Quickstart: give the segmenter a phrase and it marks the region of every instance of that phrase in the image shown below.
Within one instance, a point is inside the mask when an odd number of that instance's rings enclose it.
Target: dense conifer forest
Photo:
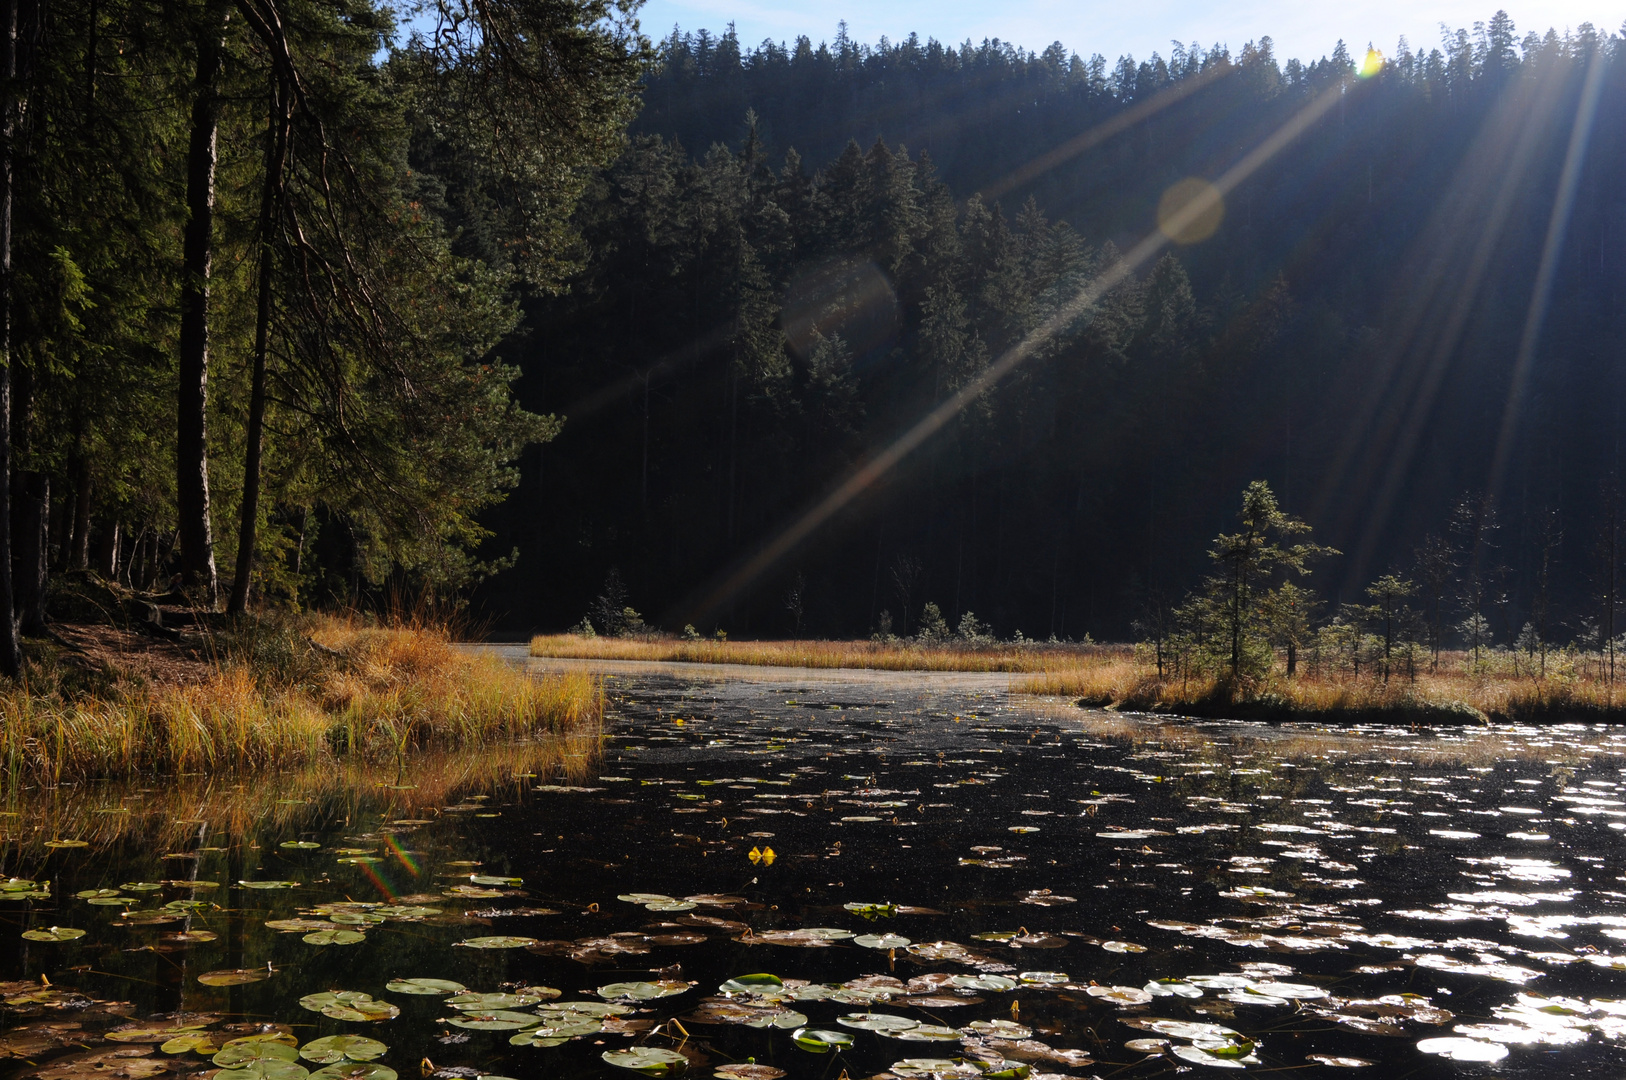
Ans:
[[[590,184],[576,215],[582,263],[567,293],[527,301],[523,332],[506,344],[526,407],[566,418],[556,441],[527,451],[518,493],[488,518],[519,563],[479,595],[501,626],[560,628],[578,619],[612,568],[646,618],[757,635],[910,631],[929,600],[953,623],[970,610],[1005,636],[1124,638],[1160,597],[1178,598],[1205,572],[1207,538],[1228,528],[1242,487],[1266,478],[1283,505],[1342,554],[1319,565],[1316,584],[1332,600],[1354,600],[1382,573],[1413,574],[1431,550],[1496,600],[1494,638],[1512,640],[1538,602],[1565,613],[1550,632],[1584,634],[1600,621],[1599,581],[1613,581],[1626,329],[1626,42],[1603,29],[1517,28],[1503,16],[1377,57],[1343,42],[1313,62],[1277,58],[1268,39],[1236,47],[1184,45],[1144,60],[923,40],[742,45],[733,34],[673,33],[659,44],[627,150]],[[1211,237],[1171,245],[1100,298],[806,540],[740,587],[718,587],[820,496],[1020,341],[1155,228],[1160,198],[1183,177],[1217,178],[1288,127],[1294,134],[1229,193]]]

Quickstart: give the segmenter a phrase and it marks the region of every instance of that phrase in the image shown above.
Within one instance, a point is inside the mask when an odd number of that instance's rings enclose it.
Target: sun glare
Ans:
[[[1357,72],[1358,77],[1364,79],[1373,77],[1381,70],[1385,62],[1385,58],[1382,52],[1369,46],[1364,58]]]

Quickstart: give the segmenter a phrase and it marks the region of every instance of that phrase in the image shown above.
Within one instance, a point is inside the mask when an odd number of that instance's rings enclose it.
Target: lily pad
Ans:
[[[519,936],[485,936],[467,939],[454,944],[464,947],[480,949],[505,949],[522,948],[538,944],[538,939]]]
[[[786,1075],[785,1070],[752,1062],[720,1066],[715,1069],[713,1075],[718,1080],[778,1080]]]
[[[1417,1045],[1419,1051],[1444,1057],[1450,1060],[1470,1062],[1495,1062],[1507,1057],[1508,1049],[1504,1044],[1463,1037],[1439,1037],[1421,1040]]]
[[[852,1036],[843,1032],[812,1028],[801,1028],[792,1032],[792,1039],[799,1048],[812,1053],[824,1054],[832,1050],[851,1046],[854,1040]]]
[[[359,931],[340,929],[320,930],[303,935],[302,940],[307,943],[320,946],[335,945],[351,945],[358,944],[366,940],[366,935]]]
[[[689,1060],[679,1052],[655,1047],[630,1047],[617,1050],[604,1052],[601,1056],[606,1063],[622,1068],[634,1070],[653,1075],[665,1075],[685,1068]]]
[[[324,1065],[345,1061],[358,1062],[370,1061],[383,1055],[389,1049],[385,1043],[367,1037],[352,1035],[334,1035],[313,1040],[299,1049],[299,1057]]]
[[[207,972],[198,976],[198,983],[209,986],[232,986],[250,984],[268,979],[275,973],[275,969],[268,966],[248,969],[225,969]]]
[[[862,947],[883,950],[906,948],[912,943],[911,939],[895,934],[887,933],[878,935],[872,934],[860,935],[853,938],[853,943]]]
[[[100,888],[82,890],[74,894],[77,898],[86,900],[99,899],[115,899],[123,901],[129,898],[120,897],[119,890],[114,889]]]
[[[250,1062],[232,1068],[224,1074],[231,1080],[306,1080],[311,1075],[308,1069],[296,1061],[286,1061],[269,1058]]]
[[[597,988],[598,995],[608,1000],[621,999],[643,1001],[673,996],[690,990],[689,983],[675,980],[662,980],[657,982],[625,982],[608,984]]]
[[[240,880],[237,885],[247,888],[259,890],[277,890],[290,889],[299,887],[300,883],[295,881],[277,880],[258,881]]]
[[[158,891],[163,888],[163,884],[155,882],[128,882],[120,885],[119,890],[129,892],[147,892]]]
[[[279,844],[279,848],[291,850],[312,850],[320,848],[321,844],[311,841],[285,841]]]
[[[857,1013],[843,1015],[837,1019],[837,1023],[845,1027],[876,1032],[885,1035],[908,1030],[920,1026],[919,1022],[912,1019],[894,1014]]]
[[[726,994],[751,993],[764,993],[782,989],[784,984],[780,977],[765,973],[757,973],[737,976],[726,981],[719,986],[719,990]]]
[[[25,931],[21,934],[22,938],[33,941],[52,942],[63,942],[73,940],[85,936],[86,931],[82,929],[55,926],[44,929],[34,929]]]
[[[456,1010],[463,1012],[486,1012],[502,1009],[516,1009],[541,1002],[542,998],[521,993],[477,993],[467,992],[454,995],[446,999],[445,1003]]]
[[[882,1033],[907,1041],[952,1041],[962,1039],[962,1033],[957,1029],[944,1026],[922,1024],[908,1030]]]
[[[1030,1028],[1007,1020],[997,1019],[974,1021],[967,1025],[966,1032],[977,1036],[992,1037],[1017,1040],[1031,1038],[1032,1032]]]
[[[169,1038],[160,1045],[159,1049],[165,1054],[179,1054],[191,1052],[208,1055],[219,1052],[221,1047],[214,1041],[220,1037],[214,1033],[200,1032],[191,1032]]]
[[[469,1012],[453,1018],[448,1018],[445,1022],[453,1026],[476,1030],[519,1030],[524,1028],[540,1026],[543,1021],[539,1015],[508,1010],[494,1010],[486,1012]]]
[[[1143,953],[1147,951],[1146,947],[1135,943],[1116,941],[1103,941],[1100,946],[1106,951],[1123,954],[1132,954]]]
[[[44,847],[52,849],[71,849],[88,847],[89,845],[87,841],[76,839],[55,839],[45,842]]]
[[[958,1059],[906,1059],[894,1063],[889,1070],[894,1075],[910,1080],[967,1080],[984,1075],[982,1068],[971,1062]]]
[[[397,1080],[398,1075],[396,1071],[386,1066],[370,1062],[347,1062],[328,1066],[309,1074],[313,1079],[326,1080]]]
[[[515,887],[523,885],[523,879],[519,877],[508,877],[489,875],[472,875],[468,878],[472,884],[490,886],[504,886]]]
[[[295,1061],[300,1055],[296,1048],[280,1041],[262,1040],[235,1040],[212,1056],[213,1063],[223,1068],[236,1068],[255,1061],[268,1060]]]
[[[392,992],[425,996],[463,993],[467,989],[463,984],[448,980],[428,978],[395,979],[386,984],[386,989]]]

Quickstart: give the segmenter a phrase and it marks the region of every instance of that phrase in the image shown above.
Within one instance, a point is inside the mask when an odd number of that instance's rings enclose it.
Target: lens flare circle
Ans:
[[[1157,207],[1157,223],[1159,231],[1176,244],[1189,245],[1208,239],[1216,232],[1224,218],[1225,206],[1223,194],[1213,184],[1200,178],[1188,177],[1173,184],[1163,194]]]
[[[1368,79],[1379,73],[1386,61],[1382,52],[1374,48],[1369,47],[1356,73],[1359,78]]]

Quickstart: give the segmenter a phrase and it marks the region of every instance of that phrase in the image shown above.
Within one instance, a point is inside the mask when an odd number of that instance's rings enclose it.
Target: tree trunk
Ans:
[[[220,101],[218,87],[227,14],[223,6],[211,3],[199,33],[196,73],[187,166],[187,219],[183,239],[183,275],[180,304],[177,416],[177,503],[182,584],[196,591],[206,607],[214,608],[219,592],[213,551],[206,429],[210,282],[212,267],[212,224],[215,196],[216,148]]]
[[[72,559],[64,560],[71,568],[81,570],[88,568],[89,562],[91,518],[93,487],[88,460],[82,457],[78,462],[72,533]]]
[[[1298,654],[1297,646],[1295,643],[1289,642],[1286,647],[1286,674],[1288,678],[1294,677],[1296,673]]]
[[[228,612],[241,615],[246,609],[256,548],[266,390],[266,376],[275,265],[273,235],[279,220],[291,118],[289,107],[291,97],[279,83],[273,80],[259,219],[260,251],[256,325],[237,561]]]
[[[49,476],[44,471],[20,470],[14,473],[12,486],[13,564],[14,599],[20,632],[33,637],[45,633],[49,563],[48,538]]]
[[[0,101],[0,674],[13,677],[21,673],[21,656],[11,575],[11,388],[12,343],[11,339],[12,227],[14,159],[21,107],[16,87],[27,66],[24,54],[29,42],[35,5],[29,0],[0,0],[0,92],[5,96]]]
[[[105,522],[101,533],[97,556],[97,571],[103,579],[109,581],[117,580],[120,557],[121,528],[118,520]]]

